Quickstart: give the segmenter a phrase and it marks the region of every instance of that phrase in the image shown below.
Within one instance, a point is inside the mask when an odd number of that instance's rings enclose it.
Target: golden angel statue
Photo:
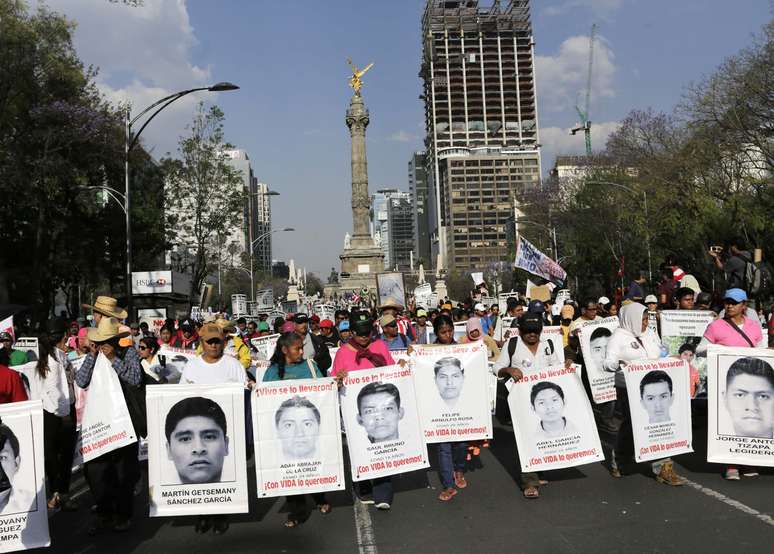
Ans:
[[[362,82],[361,77],[374,66],[372,62],[364,68],[365,69],[360,70],[355,66],[350,58],[346,60],[352,69],[352,76],[349,80],[349,86],[354,90],[356,94],[359,94],[362,86]]]

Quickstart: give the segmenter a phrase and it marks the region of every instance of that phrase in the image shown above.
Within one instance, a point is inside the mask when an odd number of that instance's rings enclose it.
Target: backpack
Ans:
[[[772,275],[770,270],[763,261],[756,263],[745,260],[745,272],[744,277],[746,290],[753,296],[757,296],[769,290],[772,284]]]
[[[509,339],[508,345],[509,363],[512,368],[512,358],[517,346],[518,336],[516,336]],[[556,351],[552,339],[546,339],[547,345],[545,349],[545,353],[548,357]]]

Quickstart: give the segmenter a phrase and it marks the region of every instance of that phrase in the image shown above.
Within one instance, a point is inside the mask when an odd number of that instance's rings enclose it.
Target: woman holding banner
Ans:
[[[494,361],[499,357],[500,351],[494,339],[483,331],[482,320],[478,317],[471,317],[466,323],[466,335],[459,341],[462,343],[474,342],[478,340],[482,340],[487,348],[488,356],[487,355],[489,361]]]
[[[615,445],[611,453],[611,463],[610,472],[613,477],[618,478],[622,477],[621,466],[622,460],[631,456],[634,448],[631,416],[623,368],[630,362],[661,358],[662,348],[661,340],[649,326],[649,316],[647,307],[637,302],[633,302],[622,306],[620,313],[620,327],[615,329],[608,343],[606,356],[602,365],[606,371],[615,372],[616,407],[624,417],[616,436]],[[672,486],[684,485],[683,479],[674,471],[672,459],[667,458],[651,462],[652,470],[658,482]]]
[[[322,376],[315,361],[311,358],[303,359],[303,338],[294,332],[284,333],[278,340],[274,353],[271,358],[271,365],[264,374],[263,381],[267,382],[297,379],[315,379]],[[296,528],[305,517],[305,501],[306,495],[292,495],[286,497],[289,511],[285,526],[289,528]],[[326,500],[325,493],[315,493],[311,495],[320,513],[324,515],[331,512],[331,504]],[[312,405],[300,405],[287,408],[291,410],[311,412],[317,409]],[[336,376],[339,385],[346,376],[346,371],[339,371]],[[315,415],[319,424],[319,412]]]

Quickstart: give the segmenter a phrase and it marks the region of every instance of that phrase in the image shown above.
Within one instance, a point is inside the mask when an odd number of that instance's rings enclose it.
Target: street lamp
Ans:
[[[229,82],[220,82],[210,86],[183,90],[160,99],[143,110],[135,117],[131,118],[130,109],[127,105],[125,116],[125,190],[123,194],[123,209],[125,213],[126,239],[126,277],[127,311],[131,319],[132,313],[132,288],[131,284],[132,262],[132,250],[130,216],[131,210],[129,164],[129,154],[136,144],[142,132],[158,113],[175,101],[184,96],[193,92],[204,91],[216,92],[238,90],[238,86]],[[157,108],[142,125],[137,133],[132,136],[132,127],[154,108]],[[118,192],[111,188],[107,194]]]
[[[556,231],[555,227],[551,227],[538,222],[516,219],[515,221],[516,233],[518,233],[518,229],[519,225],[524,224],[534,225],[542,228],[548,231],[552,239],[553,245],[554,255],[554,259],[558,261],[558,251],[557,244]]]
[[[648,214],[647,193],[642,189],[643,205],[645,220],[645,234],[648,265],[649,282],[652,283],[652,263],[650,237],[648,222],[649,219]],[[586,181],[586,184],[595,185],[604,185],[616,187],[624,190],[632,194],[638,194],[637,190],[630,186],[614,182],[606,181]]]
[[[292,232],[296,229],[289,227],[272,230],[264,233],[254,240],[251,240],[249,249],[250,257],[250,270],[251,292],[251,301],[255,302],[255,290],[253,265],[253,253],[255,246],[268,236],[278,232]]]

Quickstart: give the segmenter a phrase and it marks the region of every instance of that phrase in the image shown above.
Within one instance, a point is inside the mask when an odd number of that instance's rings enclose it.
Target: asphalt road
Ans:
[[[641,472],[613,480],[603,465],[596,464],[545,473],[551,483],[541,488],[540,500],[524,500],[516,484],[514,458],[515,444],[511,428],[495,420],[495,435],[490,448],[484,450],[467,475],[469,486],[447,504],[437,501],[440,484],[434,469],[395,476],[396,498],[391,512],[381,512],[354,502],[348,491],[328,495],[334,510],[325,517],[316,511],[297,529],[286,529],[284,499],[252,500],[249,514],[232,517],[230,530],[223,536],[195,534],[191,518],[147,518],[147,493],[137,495],[137,515],[132,531],[88,537],[90,495],[80,481],[82,509],[74,513],[57,513],[50,518],[52,546],[47,552],[64,553],[227,553],[359,552],[372,553],[534,552],[539,553],[669,552],[722,553],[771,552],[774,539],[774,469],[763,470],[761,477],[729,483],[720,478],[720,466],[705,464],[705,430],[695,428],[694,447],[697,453],[676,457],[677,471],[690,480],[686,486],[674,488],[658,484],[648,473],[649,463],[637,467]],[[254,482],[254,471],[248,470],[248,477]]]

